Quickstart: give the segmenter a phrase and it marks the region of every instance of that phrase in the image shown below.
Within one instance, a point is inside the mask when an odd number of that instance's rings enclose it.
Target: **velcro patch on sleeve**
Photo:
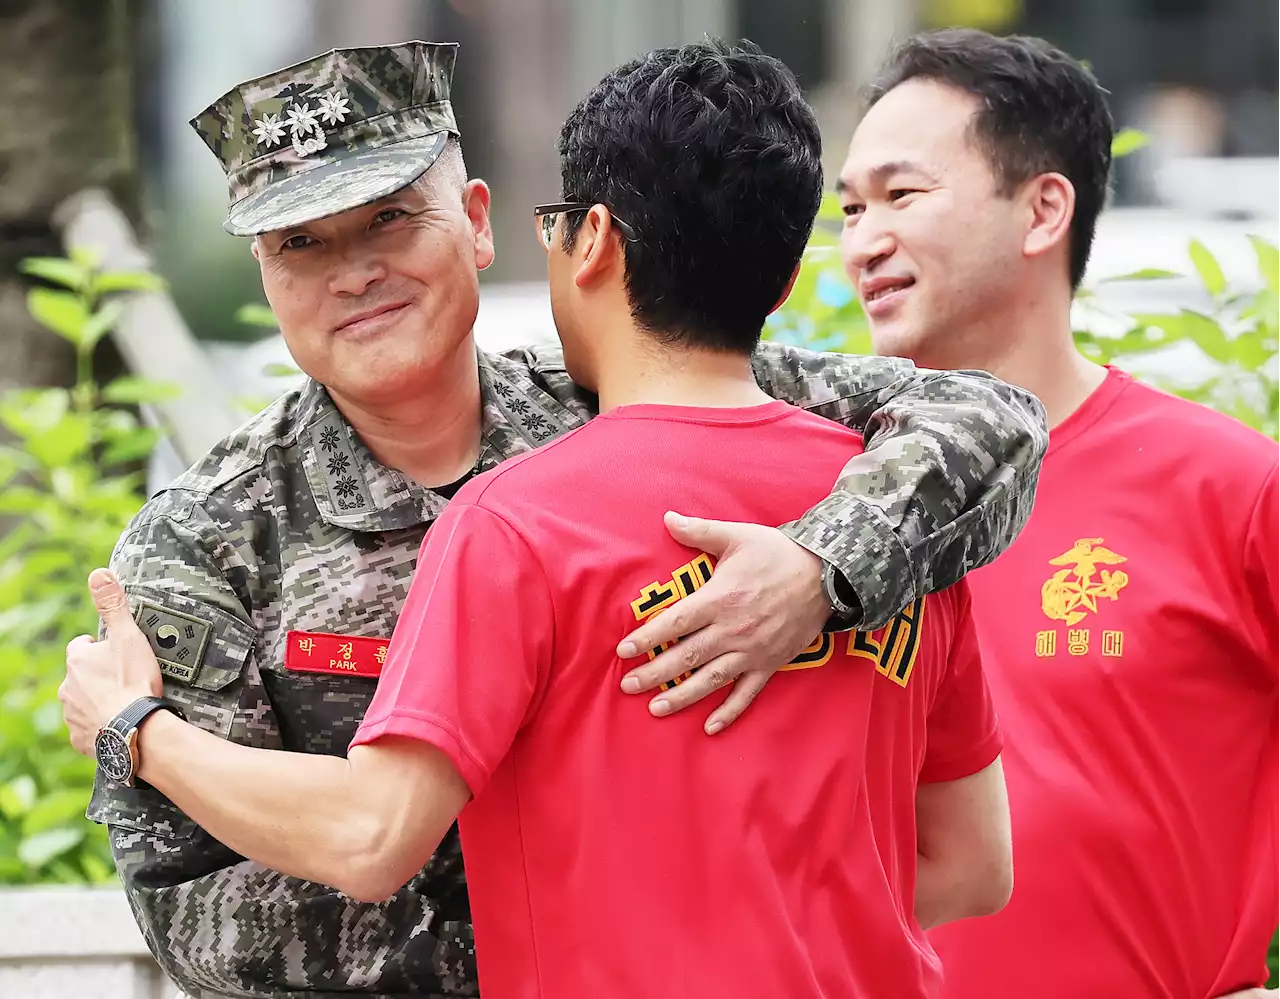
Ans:
[[[389,640],[364,637],[297,631],[289,631],[284,660],[286,669],[292,671],[375,677],[380,675],[387,656]]]
[[[141,601],[135,612],[135,619],[149,642],[157,658],[163,675],[189,684],[194,681],[201,665],[212,631],[212,623],[147,601]]]

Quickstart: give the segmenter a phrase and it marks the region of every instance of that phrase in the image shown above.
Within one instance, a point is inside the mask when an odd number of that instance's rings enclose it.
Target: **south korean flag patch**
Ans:
[[[212,624],[194,617],[145,601],[139,604],[134,616],[141,630],[146,636],[159,663],[161,673],[167,677],[188,684],[194,681],[203,659],[212,631]]]

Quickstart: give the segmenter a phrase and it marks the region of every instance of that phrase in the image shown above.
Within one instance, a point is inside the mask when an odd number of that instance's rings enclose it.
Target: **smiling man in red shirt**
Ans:
[[[548,256],[553,308],[572,376],[599,394],[600,418],[463,486],[427,536],[373,702],[346,760],[248,749],[219,740],[161,710],[139,728],[140,776],[243,856],[370,901],[386,897],[421,867],[455,817],[459,819],[485,999],[544,997],[799,999],[924,999],[938,994],[940,969],[922,927],[998,909],[1009,897],[1010,861],[998,728],[983,676],[963,582],[913,604],[876,633],[823,633],[772,682],[772,697],[712,740],[691,712],[660,721],[619,688],[631,665],[615,654],[619,638],[711,580],[712,558],[675,542],[661,523],[669,506],[703,518],[779,524],[809,507],[862,443],[855,434],[763,394],[749,362],[767,314],[786,296],[811,229],[822,189],[818,127],[790,71],[752,46],[708,42],[655,52],[609,74],[570,115],[560,136],[565,202],[536,210]],[[68,651],[67,716],[83,746],[86,689],[112,675],[99,725],[157,679],[153,659],[114,582],[97,578],[107,643],[78,642]]]
[[[889,61],[873,91],[873,103],[853,136],[838,185],[846,217],[842,240],[845,264],[862,295],[878,353],[906,356],[929,368],[982,368],[1038,394],[1050,415],[1051,439],[1030,524],[1005,556],[970,577],[978,632],[1005,734],[1017,884],[1010,906],[993,918],[955,924],[931,935],[944,963],[950,999],[1193,999],[1264,994],[1266,948],[1277,921],[1277,448],[1275,442],[1218,413],[1146,387],[1119,370],[1098,367],[1075,351],[1069,315],[1106,194],[1113,127],[1102,90],[1086,69],[1043,41],[953,30],[911,38]]]

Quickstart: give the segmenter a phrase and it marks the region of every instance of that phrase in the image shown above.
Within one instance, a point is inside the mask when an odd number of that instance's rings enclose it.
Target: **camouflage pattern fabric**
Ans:
[[[219,159],[228,178],[231,205],[224,229],[236,235],[251,235],[287,228],[354,208],[401,190],[429,168],[458,129],[449,99],[457,44],[414,42],[397,45],[336,50],[247,82],[226,93],[189,123]]]
[[[167,627],[165,691],[195,724],[238,743],[268,749],[343,755],[371,698],[376,680],[359,676],[290,672],[283,664],[289,630],[390,638],[426,531],[447,500],[376,461],[318,384],[310,383],[278,400],[147,503],[121,539],[112,561],[153,641]],[[150,787],[123,788],[99,780],[88,817],[108,824],[115,858],[137,920],[162,969],[195,999],[358,994],[377,997],[478,995],[465,879],[456,826],[426,869],[383,904],[359,904],[330,889],[264,869],[223,847]],[[826,355],[765,343],[754,359],[758,380],[771,394],[865,432],[868,453],[851,461],[832,496],[786,531],[837,564],[854,584],[873,627],[928,590],[944,587],[1006,547],[1026,520],[1047,438],[1042,409],[1033,397],[981,373],[924,372],[899,359]],[[559,351],[538,348],[479,358],[484,415],[481,470],[536,446],[591,419],[596,401],[571,383]]]

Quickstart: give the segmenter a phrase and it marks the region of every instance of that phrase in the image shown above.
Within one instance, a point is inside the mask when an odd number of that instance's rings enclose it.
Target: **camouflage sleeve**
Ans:
[[[866,451],[846,464],[831,494],[798,520],[781,528],[788,536],[842,571],[864,611],[858,627],[877,628],[921,595],[948,587],[972,569],[990,562],[1010,545],[1029,518],[1048,435],[1043,407],[1033,395],[982,372],[925,370],[903,359],[817,353],[774,343],[763,343],[753,360],[757,379],[768,393],[863,433]]]
[[[325,886],[289,877],[248,860],[225,847],[148,785],[130,788],[98,782],[87,815],[107,825],[117,869],[136,920],[158,965],[193,999],[267,999],[271,996],[362,993],[367,995],[476,996],[474,948],[455,826],[427,868],[391,899],[377,904],[359,904]],[[161,662],[167,696],[179,703],[190,721],[233,742],[268,749],[285,749],[279,715],[268,694],[258,632],[247,609],[271,566],[250,564],[218,525],[232,519],[243,524],[248,516],[237,509],[211,511],[176,490],[152,499],[118,543],[111,564],[126,586],[133,612]]]
[[[214,553],[218,549],[208,520],[194,501],[169,491],[150,501],[117,544],[111,564],[125,586],[135,617],[159,658],[167,696],[179,705],[191,722],[224,738],[277,749],[280,737],[258,676],[254,655],[257,633]],[[142,783],[130,789],[98,777],[87,813],[91,820],[107,824],[117,868],[139,927],[162,969],[192,995],[239,993],[238,984],[218,968],[219,946],[195,946],[195,935],[216,935],[219,903],[210,886],[223,885],[245,861],[212,838],[156,790]]]
[[[243,728],[242,700],[255,698],[245,690],[258,633],[210,551],[218,546],[209,539],[197,505],[180,494],[162,493],[145,507],[118,542],[110,562],[128,594],[132,612],[156,654],[164,677],[165,695],[181,707],[189,721],[224,738],[232,737],[234,728]],[[166,799],[149,787],[129,788],[98,781],[87,815],[116,829],[134,825],[188,840],[195,826]],[[156,874],[155,864],[171,868],[162,854],[147,857],[131,856]],[[266,735],[274,726],[267,718],[257,724],[259,735]],[[133,873],[128,866],[121,872],[127,883]],[[258,707],[268,707],[262,694]]]

